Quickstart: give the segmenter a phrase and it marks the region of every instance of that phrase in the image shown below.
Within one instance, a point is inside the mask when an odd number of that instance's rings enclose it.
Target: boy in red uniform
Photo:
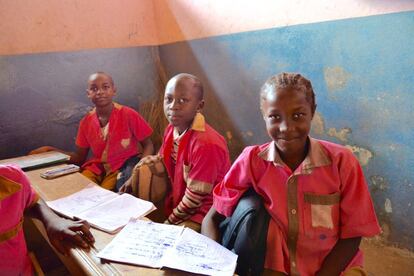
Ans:
[[[43,222],[51,243],[61,254],[67,254],[70,248],[74,246],[79,246],[85,248],[89,248],[89,244],[95,241],[89,230],[89,225],[85,222],[67,220],[59,217],[54,213],[45,205],[38,202],[38,196],[30,185],[29,181],[23,171],[17,167],[10,165],[0,165],[0,216],[1,220],[0,227],[0,275],[33,275],[31,262],[27,253],[27,249],[22,226],[24,215],[36,218]]]
[[[214,204],[202,223],[202,233],[219,242],[218,224],[226,216],[230,216],[244,192],[251,187],[263,198],[264,205],[271,217],[268,231],[265,264],[266,272],[271,272],[277,275],[345,275],[366,275],[362,268],[362,252],[358,249],[362,236],[376,236],[380,231],[370,195],[359,163],[350,151],[343,146],[309,137],[311,123],[316,107],[315,98],[310,81],[299,74],[283,73],[269,78],[262,87],[260,104],[267,131],[272,141],[263,145],[247,147],[237,159],[223,180],[214,190]]]
[[[116,190],[129,178],[133,167],[138,161],[138,155],[145,156],[153,153],[153,145],[150,139],[152,130],[145,120],[134,110],[128,107],[117,104],[111,100],[116,93],[116,88],[111,76],[102,72],[98,72],[91,75],[88,80],[88,85],[87,94],[89,98],[94,104],[95,108],[81,120],[76,141],[76,152],[64,152],[71,156],[70,161],[76,164],[82,165],[82,173],[87,177],[96,183],[107,189]],[[51,150],[59,150],[49,146],[44,146],[30,153],[36,153]],[[93,154],[92,158],[85,162],[88,154],[90,148]],[[138,143],[142,145],[142,153],[139,153]]]
[[[164,104],[164,113],[170,124],[166,128],[159,154],[164,160],[171,184],[171,188],[165,199],[165,213],[168,218],[164,223],[175,224],[183,224],[199,232],[202,220],[212,204],[212,190],[215,185],[222,180],[230,165],[229,155],[225,139],[210,126],[205,121],[201,113],[204,103],[202,82],[196,77],[189,74],[178,74],[169,80],[165,89]],[[125,186],[124,191],[129,190]]]

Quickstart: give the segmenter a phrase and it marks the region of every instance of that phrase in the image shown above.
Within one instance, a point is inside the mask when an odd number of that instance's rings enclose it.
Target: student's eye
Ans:
[[[305,114],[303,113],[295,113],[293,116],[294,119],[299,119],[305,116]]]
[[[88,89],[93,92],[97,92],[98,90],[98,88],[96,87],[92,87]]]
[[[268,118],[271,120],[280,120],[280,115],[271,114],[273,115],[269,115]]]
[[[110,86],[108,85],[104,85],[103,88],[105,91],[109,90],[110,88]]]
[[[171,103],[172,102],[172,98],[170,97],[165,97],[164,100],[166,103]]]
[[[183,98],[179,98],[181,99],[178,99],[178,103],[183,104],[187,102],[188,100]]]

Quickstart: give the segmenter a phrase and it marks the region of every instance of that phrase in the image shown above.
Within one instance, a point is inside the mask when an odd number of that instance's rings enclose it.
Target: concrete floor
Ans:
[[[370,276],[414,276],[414,252],[389,246],[384,245],[384,243],[379,240],[373,239],[364,239],[362,243],[361,247],[364,253],[365,259],[365,268],[368,272]]]

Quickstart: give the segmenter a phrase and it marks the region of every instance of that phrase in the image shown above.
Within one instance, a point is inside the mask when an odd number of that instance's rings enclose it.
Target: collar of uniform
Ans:
[[[197,112],[194,118],[191,128],[192,130],[204,132],[205,130],[205,119],[203,115],[201,113]]]
[[[307,174],[311,172],[313,168],[318,167],[325,166],[331,164],[331,160],[323,149],[320,143],[316,140],[310,137],[309,136],[310,144],[310,148],[308,154],[302,163],[301,169],[302,173]],[[272,162],[276,165],[283,166],[284,163],[277,151],[276,146],[274,141],[271,141],[263,150],[258,153],[258,156],[267,161]]]
[[[313,168],[318,167],[326,166],[331,164],[332,161],[326,153],[319,141],[310,137],[309,136],[310,142],[310,147],[309,152],[302,164],[302,173],[307,174],[311,172]]]
[[[274,141],[272,141],[261,151],[258,154],[258,156],[267,161],[272,162],[276,165],[281,166],[285,165],[284,164],[284,163],[281,159],[276,149],[276,146]]]
[[[114,108],[120,110],[122,107],[122,105],[115,102],[113,102]],[[92,114],[96,113],[96,107],[95,107],[88,113]]]
[[[0,200],[2,200],[11,195],[17,192],[22,188],[21,184],[18,183],[7,178],[3,176],[0,176]]]

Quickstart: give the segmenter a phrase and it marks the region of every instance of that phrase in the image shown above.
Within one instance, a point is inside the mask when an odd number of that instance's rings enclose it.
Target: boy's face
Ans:
[[[167,84],[164,97],[164,112],[166,117],[170,124],[177,128],[180,134],[181,133],[190,127],[197,112],[201,110],[203,106],[204,102],[200,97],[200,95],[196,88],[193,87],[193,80],[189,79],[183,79],[179,80],[171,80],[172,83]]]
[[[307,101],[305,92],[300,90],[289,88],[284,88],[276,91],[268,93],[262,104],[262,110],[268,134],[274,140],[278,150],[282,156],[291,156],[295,154],[303,154],[306,144],[308,135],[310,131],[313,114],[310,103]]]
[[[103,107],[108,105],[112,103],[112,98],[116,93],[116,89],[114,86],[112,79],[108,76],[104,74],[98,74],[100,73],[91,75],[88,81],[88,85],[87,92],[88,98],[94,103],[96,107]]]

